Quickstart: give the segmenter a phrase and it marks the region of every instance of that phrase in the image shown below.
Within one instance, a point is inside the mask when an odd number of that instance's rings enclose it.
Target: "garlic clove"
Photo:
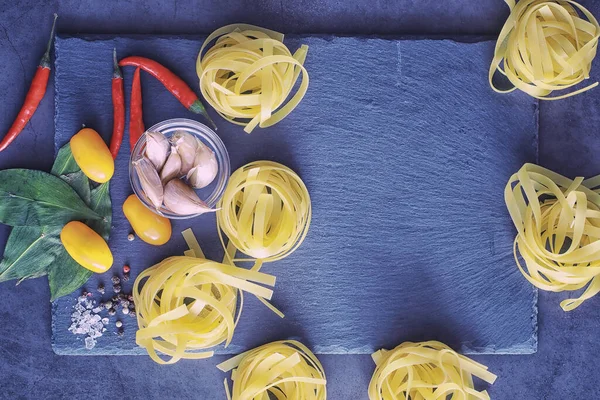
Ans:
[[[157,209],[162,205],[164,194],[163,187],[159,176],[151,161],[145,157],[133,162],[134,168],[139,178],[142,189],[150,201],[155,207]]]
[[[157,171],[160,171],[164,164],[167,159],[168,153],[170,146],[169,141],[162,133],[158,132],[145,132],[146,142],[146,148],[145,152],[146,156],[153,164]]]
[[[181,167],[181,158],[177,150],[177,148],[172,146],[171,148],[171,152],[166,161],[160,173],[160,177],[163,184],[180,175]]]
[[[194,190],[180,179],[172,179],[164,186],[164,202],[166,207],[173,212],[180,215],[199,214],[207,212],[213,212],[217,209],[212,209],[198,197]]]
[[[189,171],[194,165],[194,160],[196,152],[198,146],[198,142],[194,136],[185,131],[180,130],[175,132],[171,138],[171,143],[176,147],[179,154],[181,158],[182,165],[181,170],[182,175],[186,175]]]
[[[199,189],[208,186],[215,178],[218,172],[218,163],[215,154],[212,150],[202,143],[199,143],[194,162],[194,167],[187,173],[187,178],[192,187]]]

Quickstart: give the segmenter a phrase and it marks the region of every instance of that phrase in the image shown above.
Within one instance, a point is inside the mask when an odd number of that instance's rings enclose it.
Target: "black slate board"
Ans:
[[[319,353],[368,353],[381,347],[392,347],[406,340],[439,339],[466,353],[531,353],[537,349],[537,294],[516,269],[511,253],[514,231],[503,203],[503,187],[509,176],[524,163],[537,160],[537,102],[522,94],[503,96],[493,93],[487,84],[487,70],[494,42],[462,43],[446,40],[390,40],[369,38],[288,37],[285,43],[293,50],[304,43],[310,46],[307,64],[311,80],[309,91],[300,106],[281,124],[246,135],[241,128],[218,119],[219,133],[229,150],[233,169],[253,160],[266,159],[284,163],[299,173],[310,190],[314,209],[313,222],[305,242],[290,258],[264,266],[264,271],[278,276],[274,301],[287,315],[282,321],[254,299],[249,299],[231,346],[218,352],[231,354],[275,339],[298,337]],[[116,46],[119,56],[144,55],[162,62],[196,88],[197,80],[193,66],[202,38],[85,38],[59,37],[56,42],[56,149],[63,145],[84,123],[98,130],[108,141],[112,127],[110,87],[112,49]],[[178,232],[192,226],[209,258],[219,259],[222,255],[212,215],[175,223],[173,240],[157,249],[136,240],[130,243],[126,238],[130,230],[119,206],[130,193],[127,171],[129,147],[124,144],[111,189],[114,226],[110,242],[115,258],[115,274],[127,262],[134,274],[169,255],[182,254],[186,247]],[[76,294],[53,302],[53,348],[57,354],[144,354],[134,343],[136,320],[124,316],[125,337],[117,337],[112,316],[110,328],[92,351],[84,349],[83,338],[67,331]],[[199,118],[188,112],[150,76],[142,76],[146,127],[172,117]],[[110,273],[93,277],[86,286],[91,289],[103,281],[110,297]],[[133,69],[125,70],[127,100]],[[129,292],[133,279],[123,286]]]

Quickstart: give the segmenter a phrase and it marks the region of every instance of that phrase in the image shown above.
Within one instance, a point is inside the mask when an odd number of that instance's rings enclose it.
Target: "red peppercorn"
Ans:
[[[123,271],[126,275],[127,274],[130,272],[130,267],[128,265],[124,265],[123,267]]]

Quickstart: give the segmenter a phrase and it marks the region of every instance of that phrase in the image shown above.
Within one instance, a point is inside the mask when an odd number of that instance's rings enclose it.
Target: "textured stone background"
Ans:
[[[223,24],[241,21],[265,25],[288,32],[304,33],[456,35],[468,34],[483,35],[497,34],[508,12],[501,0],[485,0],[475,4],[470,1],[392,1],[370,2],[353,1],[295,2],[268,1],[214,1],[201,3],[181,0],[174,3],[155,1],[134,2],[54,1],[0,2],[0,91],[4,99],[0,114],[0,126],[7,129],[19,108],[44,46],[52,12],[58,11],[61,16],[59,31],[70,33],[205,33]],[[214,368],[200,368],[198,363],[184,361],[166,370],[142,357],[63,357],[52,354],[50,342],[50,307],[47,288],[44,280],[34,280],[15,287],[10,284],[2,285],[3,302],[0,306],[0,398],[76,398],[92,396],[118,396],[124,398],[178,398],[215,399],[222,398],[220,390],[204,383],[220,381],[223,375]],[[596,339],[600,323],[597,298],[587,302],[577,310],[566,314],[557,305],[566,295],[543,293],[539,297],[539,350],[535,356],[479,356],[475,359],[487,364],[501,377],[489,391],[493,399],[552,399],[595,398],[599,396],[596,372],[600,347]],[[592,175],[600,173],[600,158],[595,157],[594,150],[600,139],[596,130],[599,114],[600,93],[597,89],[585,95],[563,101],[540,104],[540,164],[566,174]],[[9,148],[0,158],[0,168],[19,167],[49,169],[53,154],[53,98],[48,96],[24,133],[23,145]],[[372,365],[368,356],[321,356],[328,374],[332,399],[366,399],[365,390],[372,371]],[[596,15],[600,15],[600,2],[582,1]],[[595,68],[592,78],[597,80],[600,75]]]
[[[309,45],[310,90],[300,106],[280,124],[246,135],[241,127],[225,122],[213,113],[235,169],[253,160],[266,159],[284,163],[299,173],[308,187],[313,203],[313,217],[309,234],[300,248],[289,258],[263,266],[263,271],[277,275],[274,301],[287,315],[283,321],[251,297],[248,301],[231,346],[223,351],[230,355],[274,339],[298,336],[317,353],[368,354],[382,347],[394,347],[399,341],[437,338],[465,352],[522,354],[536,352],[536,293],[514,266],[512,247],[515,232],[502,201],[505,181],[525,162],[535,161],[537,153],[537,101],[525,95],[499,96],[489,89],[486,60],[493,50],[494,42],[460,43],[448,40],[391,40],[356,38],[291,36],[285,39],[292,51],[302,44]],[[63,146],[83,122],[109,137],[112,129],[112,106],[110,100],[111,53],[114,47],[122,57],[133,53],[164,61],[189,82],[198,81],[193,66],[202,39],[145,39],[109,38],[93,41],[77,38],[58,38],[56,45],[56,148]],[[128,175],[129,152],[126,145],[117,162],[116,175],[110,183],[113,206],[113,236],[109,243],[115,257],[115,271],[124,264],[131,265],[134,274],[168,256],[182,253],[183,240],[177,233],[168,244],[157,249],[138,240],[130,243],[125,239],[131,227],[118,207],[131,192]],[[91,352],[83,348],[83,339],[67,331],[75,295],[57,300],[53,320],[53,345],[58,354],[137,354],[145,352],[135,345],[135,319],[125,317],[125,337],[107,334]],[[146,126],[174,117],[197,118],[183,108],[156,80],[144,74],[142,80]],[[211,259],[222,259],[213,213],[191,220],[174,222],[175,233],[191,226]],[[87,288],[96,288],[99,280],[110,289],[110,273],[92,277]],[[133,68],[125,69],[125,77],[129,87]]]

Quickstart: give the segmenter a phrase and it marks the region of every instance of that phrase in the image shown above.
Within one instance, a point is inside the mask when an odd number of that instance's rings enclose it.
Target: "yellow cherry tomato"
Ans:
[[[140,201],[136,195],[132,194],[126,200],[123,204],[123,211],[125,215],[138,237],[145,242],[157,246],[165,244],[171,238],[172,230],[170,220],[155,213],[149,209]]]
[[[102,273],[108,270],[113,264],[113,256],[106,242],[102,237],[89,227],[83,223],[78,221],[72,221],[65,225],[62,230],[60,236],[63,245],[70,256],[78,263],[85,268],[97,273]]]
[[[110,180],[114,173],[114,160],[105,142],[95,130],[88,128],[84,128],[72,137],[70,141],[70,145],[72,153],[76,162],[86,176],[93,181],[100,183],[104,183]]]

